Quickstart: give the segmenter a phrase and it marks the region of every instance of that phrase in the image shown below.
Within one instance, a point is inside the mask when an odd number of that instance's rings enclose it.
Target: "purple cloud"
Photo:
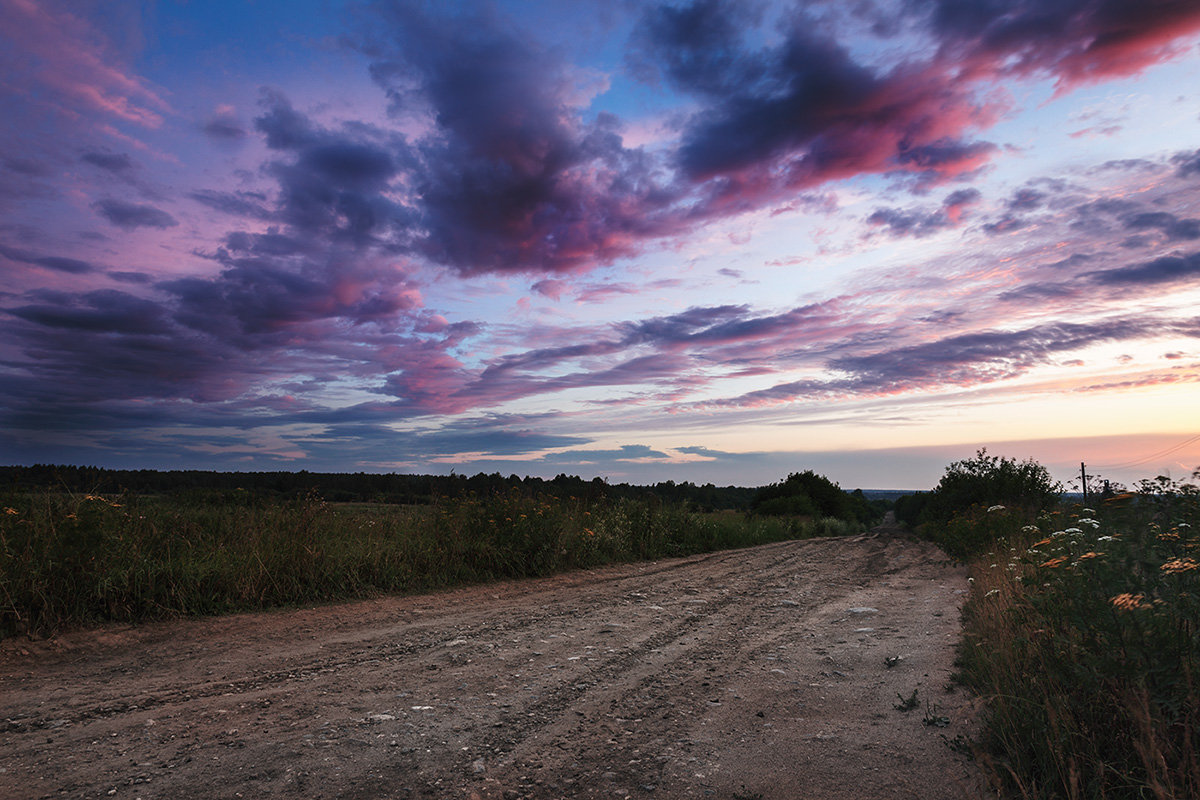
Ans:
[[[979,191],[974,189],[962,189],[949,194],[941,206],[935,209],[922,208],[912,209],[878,208],[866,220],[869,224],[886,227],[893,236],[909,236],[920,238],[932,235],[946,229],[957,227],[963,222],[964,215],[969,207],[979,202],[981,195]]]
[[[127,230],[143,227],[165,229],[178,225],[178,221],[167,212],[149,205],[132,203],[106,198],[93,203],[93,207],[112,224]]]
[[[59,272],[77,275],[85,274],[96,270],[95,266],[89,262],[69,257],[39,255],[0,244],[0,255],[9,260],[41,267]]]
[[[235,142],[244,139],[247,135],[247,131],[237,115],[236,111],[232,106],[221,105],[214,112],[201,126],[201,130],[214,139],[220,141],[230,141]]]
[[[130,171],[133,167],[133,163],[127,154],[121,154],[97,152],[86,152],[80,157],[83,161],[104,170],[114,173],[122,173]]]

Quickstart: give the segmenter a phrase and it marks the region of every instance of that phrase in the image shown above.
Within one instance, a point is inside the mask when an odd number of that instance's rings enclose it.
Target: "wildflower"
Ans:
[[[1040,529],[1035,525],[1026,525],[1021,528],[1022,533],[1029,533],[1036,532]]]
[[[1005,506],[1001,505],[993,505],[987,509],[987,514],[995,511],[1005,510]]]
[[[985,593],[984,598],[992,596],[999,593],[1000,589],[992,589]]]
[[[1159,533],[1156,538],[1161,541],[1178,541],[1180,537],[1178,533],[1174,531]]]
[[[1086,560],[1102,556],[1105,554],[1100,552],[1090,551],[1079,556],[1079,560]]]
[[[1096,513],[1095,509],[1087,508],[1082,508],[1080,513],[1091,515]]]
[[[1061,556],[1049,560],[1041,564],[1040,567],[1056,568],[1068,560],[1066,556]]]
[[[1120,610],[1130,610],[1144,608],[1148,606],[1142,605],[1146,595],[1142,594],[1135,595],[1128,593],[1122,593],[1111,598],[1110,601],[1114,607]]]
[[[1052,543],[1052,539],[1047,538],[1033,544],[1030,548],[1037,548]]]
[[[1189,557],[1175,558],[1163,564],[1160,568],[1165,574],[1175,574],[1194,570],[1200,567],[1196,561]]]
[[[1190,528],[1191,526],[1190,524],[1185,522],[1181,522],[1175,527],[1180,528]]]
[[[1099,528],[1101,523],[1097,520],[1089,518],[1082,518],[1077,520],[1077,524],[1084,525],[1088,525],[1094,528]]]
[[[1115,536],[1107,535],[1105,536],[1101,536],[1097,538],[1097,541],[1113,541],[1118,538]]]
[[[18,515],[19,513],[15,508],[9,507],[4,507],[4,513],[8,515]]]
[[[1082,530],[1080,528],[1072,527],[1064,530],[1063,533],[1073,535],[1078,535],[1082,534]]]

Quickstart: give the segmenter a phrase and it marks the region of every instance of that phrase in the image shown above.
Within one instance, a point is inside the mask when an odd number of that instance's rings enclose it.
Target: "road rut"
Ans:
[[[74,632],[48,641],[0,642],[0,797],[255,798],[662,798],[953,799],[984,796],[977,773],[946,741],[972,733],[972,700],[949,683],[967,577],[935,548],[883,528],[861,536],[787,543],[406,597],[324,607]],[[894,707],[916,690],[921,707],[903,713]]]

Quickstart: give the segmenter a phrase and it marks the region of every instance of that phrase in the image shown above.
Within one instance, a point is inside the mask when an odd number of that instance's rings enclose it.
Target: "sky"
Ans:
[[[948,464],[978,451],[1042,463],[1067,484],[1080,470],[1128,484],[1160,474],[1186,479],[1200,464],[1200,18],[1195,0],[701,0],[697,2],[245,2],[0,0],[0,464],[66,463],[125,468],[576,475],[639,483],[667,480],[755,486],[810,468],[850,488],[930,488]]]

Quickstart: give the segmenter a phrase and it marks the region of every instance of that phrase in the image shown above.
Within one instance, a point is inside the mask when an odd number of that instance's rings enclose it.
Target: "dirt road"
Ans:
[[[43,642],[0,642],[0,798],[78,797],[159,798],[698,798],[784,800],[982,797],[970,764],[947,747],[943,738],[970,732],[970,703],[963,691],[946,692],[967,579],[930,546],[883,531],[847,539],[810,540],[440,593],[327,607],[74,633]],[[916,690],[923,707],[903,713],[893,707]],[[925,724],[925,717],[949,719],[946,727]]]

